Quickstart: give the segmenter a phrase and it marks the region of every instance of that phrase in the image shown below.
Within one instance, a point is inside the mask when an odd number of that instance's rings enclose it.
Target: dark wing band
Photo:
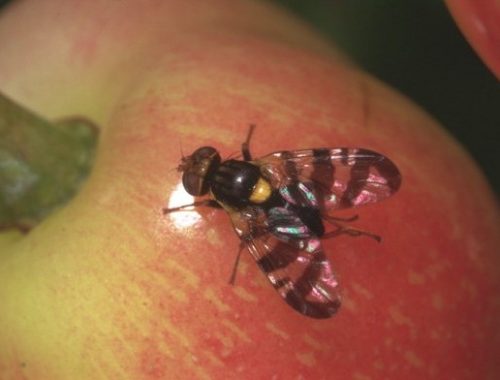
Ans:
[[[340,299],[337,282],[328,260],[324,255],[319,238],[310,231],[292,211],[282,207],[271,208],[266,216],[262,209],[251,207],[243,211],[230,213],[236,233],[247,246],[251,254],[277,291],[290,306],[304,315],[315,318],[327,318],[333,315],[340,306]]]
[[[286,191],[297,192],[297,184],[302,183],[312,192],[319,203],[318,207],[325,211],[337,209],[349,208],[380,201],[390,196],[398,190],[401,184],[401,174],[393,162],[381,154],[365,149],[337,148],[336,149],[322,148],[291,151],[282,151],[273,153],[256,160],[264,176],[270,181],[272,186],[279,189],[282,194],[286,199]],[[301,199],[292,195],[290,199]],[[301,192],[307,194],[306,190]]]

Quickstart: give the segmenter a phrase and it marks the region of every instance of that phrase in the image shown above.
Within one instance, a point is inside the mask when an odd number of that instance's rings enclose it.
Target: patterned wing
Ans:
[[[307,199],[307,195],[313,193],[320,209],[325,210],[341,209],[360,206],[364,204],[377,202],[390,196],[399,189],[401,182],[401,175],[396,166],[386,157],[378,153],[364,149],[335,148],[314,149],[276,152],[256,160],[263,174],[288,202],[301,205],[311,205],[311,199]],[[304,184],[307,188],[299,188],[300,183]]]
[[[340,298],[338,290],[338,283],[331,269],[330,264],[323,252],[319,238],[315,236],[293,211],[283,207],[272,208],[266,213],[262,208],[250,207],[240,212],[230,212],[235,230],[273,286],[288,304],[299,312],[307,316],[315,318],[327,318],[333,315],[340,306]]]

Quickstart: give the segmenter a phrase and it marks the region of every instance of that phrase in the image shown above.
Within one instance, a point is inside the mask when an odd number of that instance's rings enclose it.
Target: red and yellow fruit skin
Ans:
[[[500,2],[497,0],[445,0],[447,5],[458,26],[470,44],[496,77],[500,79]]]
[[[101,139],[94,170],[79,195],[27,235],[0,234],[0,378],[48,380],[95,379],[489,379],[500,378],[500,336],[497,331],[500,318],[499,207],[483,177],[468,155],[428,115],[397,93],[352,66],[304,25],[264,3],[247,1],[77,1],[56,0],[15,2],[0,18],[0,81],[3,91],[50,119],[79,113],[101,124]],[[314,321],[295,312],[274,291],[248,254],[242,256],[235,287],[227,284],[239,243],[223,210],[201,209],[182,220],[161,214],[180,184],[178,166],[181,144],[185,154],[203,145],[217,146],[224,157],[238,151],[250,123],[257,124],[251,148],[256,157],[275,150],[330,146],[366,147],[381,152],[395,161],[403,174],[403,186],[392,199],[356,211],[361,217],[355,225],[381,235],[383,242],[344,236],[322,242],[343,286],[343,306],[335,318]]]

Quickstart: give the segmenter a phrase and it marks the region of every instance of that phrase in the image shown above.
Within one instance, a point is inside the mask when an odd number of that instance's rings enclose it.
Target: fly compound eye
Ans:
[[[204,177],[200,177],[197,173],[192,170],[194,169],[189,169],[184,172],[182,179],[183,185],[185,189],[190,195],[197,196],[203,195],[207,193],[208,189],[205,189],[205,182]]]
[[[190,194],[194,196],[198,196],[206,194],[209,189],[209,182],[213,173],[220,164],[221,160],[220,156],[216,149],[207,146],[198,149],[190,156],[186,160],[186,165],[182,179],[185,190]]]

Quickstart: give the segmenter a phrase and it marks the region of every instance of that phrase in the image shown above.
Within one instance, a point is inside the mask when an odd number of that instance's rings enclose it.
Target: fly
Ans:
[[[401,184],[401,175],[394,163],[381,154],[363,148],[321,148],[275,152],[253,160],[248,146],[255,126],[251,126],[242,148],[243,160],[230,159],[223,161],[216,148],[205,146],[197,149],[189,156],[183,157],[178,169],[182,174],[182,182],[186,192],[197,197],[207,195],[209,197],[188,205],[163,210],[166,214],[191,206],[209,206],[222,208],[229,214],[235,231],[241,241],[242,247],[246,247],[278,293],[293,308],[304,315],[314,318],[327,318],[336,313],[341,304],[338,281],[322,248],[321,239],[347,234],[351,236],[368,236],[380,242],[380,236],[351,227],[345,223],[355,221],[358,216],[343,219],[332,215],[333,211],[351,208],[380,201],[390,196],[398,190]],[[329,231],[325,230],[325,222],[335,228]]]

